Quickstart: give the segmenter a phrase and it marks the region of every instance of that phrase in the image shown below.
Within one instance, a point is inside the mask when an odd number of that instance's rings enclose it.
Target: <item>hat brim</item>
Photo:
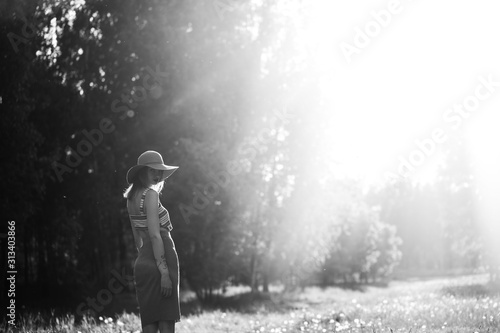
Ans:
[[[138,172],[143,168],[145,167],[149,167],[154,169],[163,171],[162,176],[160,181],[164,181],[166,179],[176,171],[179,167],[177,166],[170,166],[163,164],[151,164],[147,165],[137,165],[133,167],[130,168],[127,172],[127,177],[126,175],[127,182],[128,184],[132,184],[136,177]]]

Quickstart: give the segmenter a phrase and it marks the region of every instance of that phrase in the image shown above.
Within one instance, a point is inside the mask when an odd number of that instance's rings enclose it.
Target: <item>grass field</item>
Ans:
[[[489,332],[500,332],[500,290],[489,284],[487,275],[462,276],[461,277],[391,282],[388,287],[368,287],[350,290],[331,287],[327,288],[310,287],[301,292],[285,294],[273,291],[269,296],[251,297],[249,293],[235,294],[219,307],[183,317],[176,327],[178,333],[254,333],[337,332]],[[74,325],[72,316],[54,319],[54,326],[43,329],[35,327],[36,316],[32,316],[23,322],[21,332],[140,332],[140,320],[135,314],[123,314],[115,318],[101,318],[96,321],[86,317],[81,325]]]

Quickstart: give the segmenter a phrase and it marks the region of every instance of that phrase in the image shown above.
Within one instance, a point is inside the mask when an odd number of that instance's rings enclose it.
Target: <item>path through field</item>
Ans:
[[[411,332],[500,332],[500,292],[488,284],[487,275],[405,282],[392,282],[388,288],[369,287],[364,291],[355,291],[336,288],[307,288],[304,293],[275,298],[267,304],[262,302],[262,311],[249,314],[216,311],[186,318],[179,324],[177,332],[182,333],[255,332],[311,332],[315,333],[328,332]]]

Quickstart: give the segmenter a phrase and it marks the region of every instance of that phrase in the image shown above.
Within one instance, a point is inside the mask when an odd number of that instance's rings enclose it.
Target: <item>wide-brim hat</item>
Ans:
[[[130,168],[127,172],[126,178],[128,185],[132,183],[140,170],[145,167],[149,167],[154,169],[163,171],[161,181],[163,181],[179,168],[178,166],[170,166],[164,164],[162,156],[158,152],[149,150],[143,153],[139,156],[138,160],[137,165]]]

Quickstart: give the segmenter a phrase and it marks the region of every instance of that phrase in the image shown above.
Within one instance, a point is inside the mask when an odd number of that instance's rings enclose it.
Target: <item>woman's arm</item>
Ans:
[[[162,275],[168,275],[169,271],[167,266],[165,257],[163,241],[160,234],[160,227],[158,209],[159,201],[159,197],[157,191],[151,190],[146,193],[145,204],[146,211],[147,215],[147,223],[149,236],[151,240],[155,259],[157,266],[159,270]]]

